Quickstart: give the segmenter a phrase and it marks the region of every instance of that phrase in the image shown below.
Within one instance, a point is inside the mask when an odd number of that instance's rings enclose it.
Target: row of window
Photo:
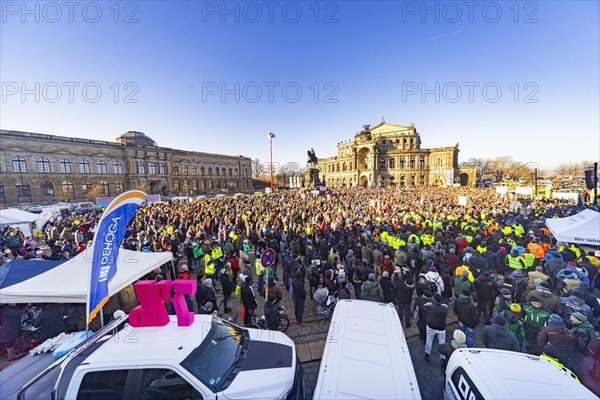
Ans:
[[[103,195],[107,195],[111,194],[111,189],[114,194],[120,193],[124,191],[124,186],[122,182],[118,181],[109,185],[108,181],[99,181],[97,185],[99,189],[99,194]],[[28,182],[22,181],[15,185],[18,198],[32,198],[31,186]],[[41,192],[43,197],[53,197],[55,194],[55,188],[53,183],[49,181],[45,181],[40,183]],[[61,185],[61,190],[64,195],[75,195],[75,187],[74,183],[68,180],[64,180]],[[90,181],[82,183],[81,188],[83,194],[87,194],[94,186]],[[5,199],[5,187],[3,183],[0,183],[0,199]]]
[[[212,180],[208,180],[208,182],[203,180],[199,181],[191,181],[184,180],[183,182],[175,181],[173,183],[173,190],[177,191],[184,190],[182,191],[193,190],[208,190],[226,188],[238,188],[238,181],[222,182],[217,179],[214,183]],[[246,187],[250,187],[247,181],[246,183]]]
[[[239,172],[237,167],[233,168],[226,169],[225,167],[220,168],[218,167],[206,167],[202,166],[198,169],[195,165],[192,165],[191,168],[186,165],[178,166],[180,165],[173,165],[173,175],[183,175],[185,176],[190,175],[190,170],[192,176],[234,176],[239,176]],[[244,177],[248,178],[248,170],[244,168]]]
[[[154,175],[158,174],[163,175],[167,175],[167,169],[166,165],[162,163],[158,164],[153,162],[146,164],[143,162],[136,162],[136,174],[147,174]],[[216,167],[214,168],[201,166],[199,170],[201,177],[206,175],[225,176],[239,176],[238,168],[228,168],[230,169]],[[28,169],[27,160],[21,156],[15,156],[12,160],[13,172],[18,173],[27,173]],[[40,157],[36,163],[38,173],[52,173],[51,164],[48,158]],[[73,169],[71,161],[67,159],[59,159],[59,172],[65,174],[73,173]],[[84,174],[88,174],[92,173],[90,161],[83,159],[79,161],[79,173]],[[101,160],[96,162],[96,174],[108,174],[108,166],[106,162]],[[184,164],[181,168],[177,165],[173,165],[173,175],[189,175],[189,167]],[[117,161],[113,163],[113,173],[119,175],[125,173],[121,162]],[[198,176],[198,169],[194,164],[191,168],[191,175]],[[244,169],[244,176],[248,179],[248,170]]]
[[[352,184],[353,180],[351,179],[346,180],[346,178],[337,178],[328,180],[327,184],[334,188],[339,187],[343,187],[341,188],[350,187]],[[412,175],[408,178],[402,174],[396,182],[392,182],[393,185],[397,184],[401,186],[406,186],[407,182],[412,186],[416,186],[417,178],[415,175]],[[425,175],[419,175],[419,185],[425,185]]]
[[[26,159],[21,156],[15,156],[12,160],[13,172],[18,173],[28,173],[28,167]],[[51,164],[48,158],[41,157],[36,160],[37,172],[40,173],[52,173]],[[65,174],[73,173],[73,169],[72,162],[67,159],[59,159],[59,172]],[[89,161],[85,159],[79,160],[79,172],[83,174],[91,174],[91,165]],[[96,164],[96,174],[108,174],[108,164],[104,161],[98,161]],[[113,165],[113,173],[121,175],[124,171],[122,163],[116,160]]]
[[[353,161],[346,163],[346,162],[328,165],[327,172],[336,172],[352,170],[353,168]],[[392,169],[396,168],[396,161],[394,158],[384,159],[383,158],[379,160],[379,168],[388,168]],[[400,169],[406,168],[406,157],[400,157],[398,165]],[[408,164],[409,168],[415,168],[416,160],[414,156],[410,156]],[[421,156],[419,159],[419,168],[424,170],[425,166],[425,157]],[[364,162],[358,164],[361,169],[367,169],[370,167]]]

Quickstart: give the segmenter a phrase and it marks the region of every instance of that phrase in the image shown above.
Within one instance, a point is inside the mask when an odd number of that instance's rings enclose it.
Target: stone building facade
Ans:
[[[114,196],[131,189],[141,189],[150,194],[159,194],[165,196],[190,196],[222,192],[240,192],[252,189],[251,159],[243,156],[231,156],[159,147],[156,142],[141,132],[128,131],[112,142],[15,131],[0,130],[0,204],[42,204],[60,201],[93,200],[97,197]]]
[[[421,137],[413,125],[406,126],[387,123],[383,118],[380,124],[371,128],[367,126],[352,139],[337,144],[338,154],[332,157],[320,158],[318,162],[319,176],[329,188],[371,187],[392,185],[409,186],[421,186],[426,185],[443,186],[458,183],[465,185],[475,185],[475,167],[459,168],[458,157],[458,142],[455,146],[425,149],[421,148]]]

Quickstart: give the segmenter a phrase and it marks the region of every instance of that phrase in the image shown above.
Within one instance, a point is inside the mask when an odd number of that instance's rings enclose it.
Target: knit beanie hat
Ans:
[[[503,295],[511,295],[511,291],[507,288],[503,288],[500,290],[500,294]]]
[[[541,303],[541,299],[537,296],[536,295],[532,295],[530,298],[530,302],[536,302]]]
[[[519,304],[515,303],[513,304],[511,304],[510,309],[513,313],[518,314],[521,312],[521,306]]]
[[[563,321],[561,317],[559,315],[555,314],[551,314],[548,320],[548,324],[559,324],[563,323]]]
[[[588,318],[586,316],[579,312],[574,312],[576,313],[572,313],[571,316],[574,317],[583,323],[588,321]]]
[[[453,333],[453,340],[457,342],[462,344],[466,343],[466,338],[467,340],[465,333],[459,329],[455,329]]]

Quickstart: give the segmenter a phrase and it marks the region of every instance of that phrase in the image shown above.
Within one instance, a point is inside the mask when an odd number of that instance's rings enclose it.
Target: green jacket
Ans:
[[[457,299],[464,289],[467,289],[473,292],[471,282],[466,278],[461,276],[459,277],[455,277],[454,280],[454,294]]]
[[[538,309],[534,308],[531,304],[527,304],[522,306],[522,312],[524,315],[524,326],[526,335],[529,340],[537,340],[537,337],[541,329],[546,323],[550,315],[548,311],[542,308]]]
[[[581,352],[585,351],[593,338],[594,334],[594,329],[589,321],[586,321],[581,324],[577,326],[574,326],[571,330],[575,337],[574,350]]]

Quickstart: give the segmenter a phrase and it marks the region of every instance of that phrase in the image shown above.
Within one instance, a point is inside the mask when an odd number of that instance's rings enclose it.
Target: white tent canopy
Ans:
[[[4,209],[0,210],[0,225],[6,225],[22,223],[30,223],[35,221],[38,219],[38,215],[33,213],[28,212],[12,208],[8,209]]]
[[[62,264],[43,273],[24,281],[2,289],[0,297],[0,303],[86,303],[87,299],[90,272],[93,247],[91,246],[74,258]],[[150,253],[136,252],[120,248],[118,258],[116,275],[109,284],[109,295],[112,296],[130,284],[154,269],[172,260],[172,252]],[[28,262],[36,263],[35,259]]]
[[[593,245],[600,245],[600,212],[587,209],[577,214],[569,217],[554,219],[547,219],[546,224],[556,239],[561,242],[575,243]]]

